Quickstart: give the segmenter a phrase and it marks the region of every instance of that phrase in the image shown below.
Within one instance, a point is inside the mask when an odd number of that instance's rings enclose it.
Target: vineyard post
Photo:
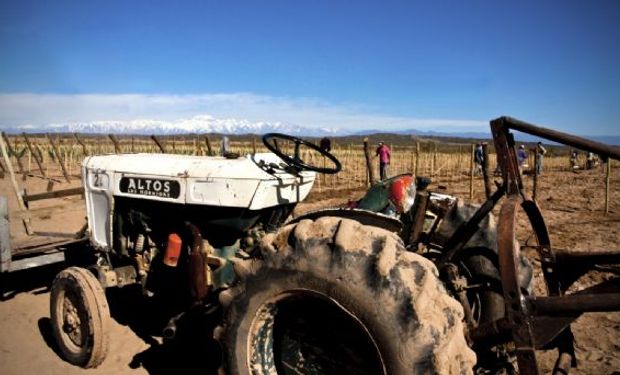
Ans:
[[[205,137],[205,141],[207,149],[207,156],[213,156],[213,153],[210,141],[208,136],[206,134]]]
[[[256,154],[257,153],[256,138],[253,137],[252,140],[252,146],[253,154]]]
[[[462,147],[459,143],[458,150],[457,167],[457,178],[460,174],[460,170],[462,155]]]
[[[165,153],[165,149],[164,148],[157,137],[155,135],[151,135],[151,139],[152,139],[159,149],[161,153]]]
[[[0,179],[4,179],[5,174],[6,170],[3,163],[2,162],[1,160],[0,162]]]
[[[119,143],[116,137],[112,134],[108,134],[108,136],[112,142],[114,146],[115,153],[118,154],[122,153]]]
[[[172,137],[172,147],[173,153],[176,153],[176,139],[174,135]]]
[[[414,174],[416,176],[418,176],[419,161],[420,155],[420,143],[418,142],[416,142],[416,149],[415,153],[416,157],[415,161]]]
[[[605,204],[605,214],[606,216],[609,212],[609,200],[610,184],[611,168],[612,159],[608,157],[607,161],[606,172],[606,183]]]
[[[538,148],[536,148],[534,152],[534,158],[533,179],[533,189],[532,196],[533,200],[537,200],[538,177],[538,171],[537,164],[538,166],[540,156],[538,152]]]
[[[488,159],[489,155],[488,150],[488,145],[485,141],[482,145],[483,155],[482,166],[483,180],[484,178],[485,194],[487,199],[491,198],[492,193],[491,188],[491,179],[489,175],[489,163]]]
[[[134,142],[135,144],[135,140],[134,136],[131,136],[131,149],[130,149],[133,154],[135,151],[135,147]]]
[[[17,154],[17,150],[12,148],[7,135],[5,134],[7,133],[2,132],[2,137],[4,138],[5,144],[9,153],[15,156],[16,161],[18,166],[19,172],[22,176],[22,180],[26,181],[27,175],[22,164],[21,160],[21,157]]]
[[[470,184],[469,199],[471,200],[473,199],[474,185],[474,163],[475,149],[475,145],[473,144],[471,145],[470,166]]]
[[[46,135],[50,144],[51,144],[53,150],[56,156],[56,158],[61,168],[63,175],[65,178],[67,182],[71,182],[67,171],[65,166],[64,159],[57,145],[49,133],[46,134]]]
[[[73,135],[75,139],[82,148],[83,155],[84,157],[89,156],[86,145],[84,143],[79,136],[78,133],[73,133]]]
[[[368,180],[371,186],[375,184],[377,181],[375,177],[374,172],[372,167],[372,163],[370,151],[368,142],[368,137],[365,137],[363,141],[364,152],[365,156],[367,171]]]
[[[28,211],[23,199],[22,195],[20,194],[19,187],[15,178],[15,174],[7,151],[7,146],[4,140],[4,135],[0,139],[0,152],[6,164],[10,177],[11,181],[19,206],[22,211],[27,213]],[[33,232],[30,221],[30,216],[26,215],[22,220],[27,234],[32,236]]]
[[[436,165],[437,151],[437,143],[435,142],[433,142],[434,147],[433,149],[433,153],[431,163],[431,171],[430,175],[434,177]]]
[[[41,173],[43,177],[47,177],[46,174],[45,170],[43,168],[38,156],[35,152],[29,139],[26,133],[22,133],[26,144],[28,148],[30,153],[35,160]]]

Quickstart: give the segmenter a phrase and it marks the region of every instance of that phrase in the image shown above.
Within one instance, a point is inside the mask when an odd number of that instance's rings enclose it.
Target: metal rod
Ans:
[[[521,132],[533,135],[574,147],[584,150],[593,152],[605,157],[610,157],[617,160],[620,160],[620,147],[607,145],[602,143],[590,140],[565,133],[531,124],[526,122],[505,116],[493,121],[500,121],[510,128]]]
[[[531,307],[535,315],[563,315],[588,312],[607,312],[620,310],[620,293],[598,293],[596,294],[578,294],[561,296],[547,297],[527,297],[526,299]]]

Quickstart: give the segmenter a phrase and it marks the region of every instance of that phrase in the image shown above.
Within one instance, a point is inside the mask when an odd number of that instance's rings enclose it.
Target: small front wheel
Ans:
[[[85,269],[77,267],[71,267],[59,273],[54,279],[51,290],[50,310],[52,331],[59,348],[65,359],[72,364],[86,368],[93,368],[99,366],[105,358],[108,352],[110,313],[104,292],[99,282],[92,273]]]

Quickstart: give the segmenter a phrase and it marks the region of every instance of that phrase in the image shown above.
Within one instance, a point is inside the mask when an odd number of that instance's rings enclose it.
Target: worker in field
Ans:
[[[528,155],[524,145],[522,143],[517,151],[517,156],[518,166],[520,173],[523,173],[522,169],[526,166],[526,162],[528,158]]]
[[[483,164],[484,160],[484,156],[483,147],[481,143],[477,143],[475,151],[474,154],[475,168],[475,172],[474,170],[475,175],[482,175]]]
[[[391,156],[391,152],[389,147],[382,141],[380,141],[376,150],[376,154],[379,158],[379,163],[380,179],[383,180],[388,178],[388,169],[390,162]]]
[[[543,165],[543,158],[547,151],[544,147],[541,142],[538,142],[536,148],[536,152],[538,156],[538,158],[536,162],[536,173],[537,175],[541,174]]]
[[[577,163],[578,155],[578,154],[577,150],[574,150],[571,152],[570,159],[571,170],[575,171],[573,170],[579,169],[579,167]]]
[[[323,150],[329,152],[331,151],[331,141],[328,137],[324,137],[320,140],[320,144],[319,147]]]

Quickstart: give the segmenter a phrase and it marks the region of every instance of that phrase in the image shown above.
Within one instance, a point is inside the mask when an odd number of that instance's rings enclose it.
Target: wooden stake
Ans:
[[[205,144],[206,142],[208,156],[214,156],[211,144],[208,136],[206,134],[205,136]]]
[[[419,171],[419,167],[420,149],[420,143],[418,142],[416,142],[416,149],[415,153],[416,157],[415,161],[414,174],[415,176],[419,176],[418,171]]]
[[[475,150],[475,146],[473,143],[471,146],[470,167],[470,184],[469,199],[473,201],[474,185],[474,166]]]
[[[487,142],[482,144],[483,156],[482,171],[483,175],[485,190],[485,194],[487,199],[491,198],[492,193],[491,188],[491,179],[489,173],[489,165],[488,156],[489,158],[488,150],[488,146]]]
[[[8,154],[6,145],[4,139],[4,137],[0,137],[0,151],[5,162],[10,176],[11,181],[19,206],[22,211],[27,213],[28,211],[23,199],[22,195],[20,194],[19,187],[15,178],[15,174],[11,163]],[[23,221],[27,234],[30,235],[33,233],[30,223],[30,219],[28,215]]]
[[[377,182],[372,165],[372,161],[368,142],[368,138],[366,137],[363,141],[364,152],[366,163],[367,170],[368,174],[368,182],[369,180],[371,186],[375,184]]]
[[[2,136],[4,139],[8,152],[10,152],[15,157],[19,171],[20,174],[22,174],[22,178],[25,182],[27,176],[20,158],[18,154],[17,156],[16,149],[12,148],[6,133],[2,132]]]
[[[114,146],[115,153],[118,154],[122,153],[122,151],[119,142],[116,137],[112,134],[108,134],[108,136],[112,142]]]
[[[89,156],[86,146],[80,138],[78,134],[79,133],[73,133],[73,135],[75,139],[78,143],[82,147],[83,157]]]
[[[609,204],[610,198],[609,200],[610,186],[611,167],[612,159],[610,158],[607,159],[606,178],[606,184],[605,205],[605,215],[608,215],[609,211]]]
[[[30,154],[32,154],[43,177],[47,177],[40,160],[33,147],[26,133],[22,133],[23,136],[26,144],[29,150]]]
[[[54,141],[49,133],[46,134],[46,135],[53,149],[56,156],[58,162],[61,168],[63,174],[67,182],[70,182],[70,179],[64,164],[64,160],[62,155],[61,154],[57,145]]]
[[[537,168],[539,161],[540,156],[538,152],[538,147],[537,147],[534,152],[534,158],[533,179],[533,189],[532,196],[533,200],[537,199],[538,176],[538,168]]]
[[[155,135],[151,135],[151,139],[152,139],[159,149],[161,153],[165,153],[165,149],[164,148],[158,139]]]

